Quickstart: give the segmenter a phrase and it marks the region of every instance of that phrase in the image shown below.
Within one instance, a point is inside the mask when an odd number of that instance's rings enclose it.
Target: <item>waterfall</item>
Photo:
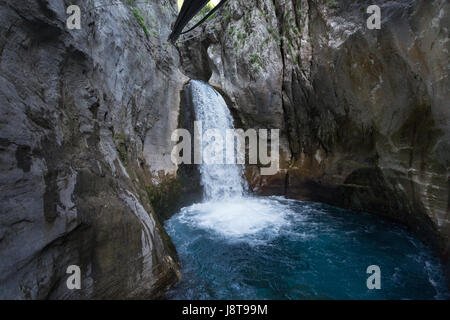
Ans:
[[[216,90],[206,83],[202,81],[191,80],[190,85],[190,90],[196,118],[202,125],[202,135],[209,129],[214,129],[219,130],[224,142],[226,129],[234,129],[233,119],[225,101],[221,95]],[[201,183],[204,188],[204,195],[206,200],[213,200],[224,199],[234,197],[242,197],[244,193],[245,180],[243,178],[243,166],[234,164],[206,164],[204,160],[199,166],[201,178]],[[203,156],[206,148],[210,147],[213,142],[203,139],[202,148]],[[220,154],[224,157],[222,163],[225,163],[225,143],[223,143],[222,150],[218,150]]]

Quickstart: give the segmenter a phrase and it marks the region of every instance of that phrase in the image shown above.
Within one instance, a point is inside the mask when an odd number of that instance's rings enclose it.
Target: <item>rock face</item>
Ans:
[[[177,169],[170,161],[170,133],[177,127],[180,92],[187,78],[179,71],[178,53],[174,47],[166,44],[170,23],[175,17],[175,1],[153,2],[139,5],[133,10],[126,2],[105,6],[87,0],[81,3],[81,30],[69,30],[66,26],[66,8],[73,2],[56,0],[34,0],[30,1],[0,1],[0,204],[0,298],[21,299],[64,298],[150,298],[160,296],[179,276],[176,253],[151,205],[167,195]],[[78,265],[81,270],[81,290],[68,290],[66,269],[70,265]],[[139,24],[140,14],[145,18],[147,28]]]
[[[260,176],[257,168],[248,166],[247,176],[254,191],[261,194],[282,194],[294,198],[320,201],[351,209],[376,213],[406,224],[439,250],[448,262],[450,254],[450,123],[448,63],[448,48],[449,2],[444,0],[415,0],[377,1],[382,13],[382,30],[368,30],[366,20],[370,17],[366,10],[374,1],[335,0],[255,1],[236,0],[231,2],[218,18],[207,25],[192,39],[183,42],[180,49],[184,71],[191,77],[207,80],[225,92],[239,124],[245,128],[280,128],[283,134],[281,140],[281,170],[276,176]],[[203,65],[194,70],[191,65]]]
[[[194,168],[174,166],[170,160],[172,131],[179,126],[185,128],[191,125],[193,116],[183,89],[189,78],[207,80],[223,93],[235,117],[236,127],[281,129],[281,170],[274,176],[261,176],[258,166],[247,166],[247,177],[252,190],[260,194],[279,194],[294,198],[320,201],[351,209],[376,213],[406,224],[439,250],[448,262],[450,255],[450,122],[448,64],[448,45],[449,5],[447,0],[378,0],[382,13],[382,30],[369,30],[366,26],[368,0],[231,0],[216,18],[187,38],[181,39],[178,49],[166,43],[175,14],[175,0],[137,2],[126,1],[105,5],[83,0],[81,30],[69,30],[66,26],[68,0],[0,1],[0,263],[0,298],[28,299],[51,298],[155,298],[180,277],[176,253],[161,224],[180,192],[188,191],[195,197]],[[66,269],[70,264],[81,267],[81,290],[68,290]]]

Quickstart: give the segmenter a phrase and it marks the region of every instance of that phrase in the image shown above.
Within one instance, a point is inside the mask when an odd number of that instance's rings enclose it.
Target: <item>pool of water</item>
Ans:
[[[177,249],[182,267],[182,280],[165,297],[169,299],[450,299],[449,291],[446,287],[441,264],[424,244],[404,228],[372,215],[352,212],[318,203],[304,202],[275,197],[238,197],[229,199],[196,204],[184,208],[164,224]],[[381,271],[381,290],[368,290],[366,283],[369,276],[366,272],[369,265],[378,265]]]

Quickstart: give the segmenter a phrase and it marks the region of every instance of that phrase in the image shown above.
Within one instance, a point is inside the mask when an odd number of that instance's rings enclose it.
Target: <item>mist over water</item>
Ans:
[[[235,240],[250,240],[252,236],[269,228],[274,231],[289,223],[286,216],[290,209],[281,206],[277,203],[266,198],[250,198],[236,197],[217,201],[211,201],[195,204],[187,208],[183,208],[178,217],[179,221],[193,227],[198,227],[213,232],[220,236]]]
[[[322,204],[290,200],[279,197],[254,197],[246,194],[242,167],[237,165],[212,165],[200,164],[201,181],[205,191],[204,201],[184,208],[166,222],[165,226],[177,249],[182,265],[182,280],[165,296],[170,299],[450,299],[439,260],[433,256],[428,248],[403,228],[372,215],[347,211]],[[209,85],[200,81],[191,81],[191,89],[197,120],[203,122],[203,130],[214,128],[222,129],[233,128],[233,120],[223,98]],[[382,290],[368,290],[366,284],[367,277],[366,270],[369,265],[378,265],[381,269]]]
[[[440,262],[421,241],[401,227],[369,214],[351,212],[322,204],[289,200],[277,197],[245,199],[229,208],[220,204],[198,204],[185,208],[167,222],[166,228],[177,248],[183,269],[182,281],[166,294],[169,299],[446,299],[450,298]],[[367,267],[375,264],[381,268],[381,290],[368,290],[366,284],[368,275],[366,271]],[[246,210],[245,204],[264,207],[264,214],[259,217],[253,209]]]

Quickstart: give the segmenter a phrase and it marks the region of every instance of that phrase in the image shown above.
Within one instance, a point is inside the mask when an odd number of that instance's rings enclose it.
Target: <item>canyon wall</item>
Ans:
[[[450,148],[450,123],[448,63],[449,2],[444,0],[424,1],[405,0],[389,1],[262,0],[254,1],[235,0],[230,2],[217,19],[210,22],[191,39],[181,40],[180,49],[184,72],[191,77],[203,79],[220,88],[227,97],[239,125],[245,128],[278,128],[282,129],[281,146],[281,169],[276,176],[260,176],[257,166],[247,166],[247,177],[254,192],[261,194],[279,194],[294,198],[324,202],[350,209],[375,213],[406,224],[426,241],[440,251],[447,262],[450,254],[449,184]],[[367,8],[373,4],[380,5],[382,21],[381,30],[368,30],[366,23],[368,17]]]
[[[192,168],[179,169],[170,162],[171,134],[175,128],[191,126],[193,116],[182,90],[189,78],[206,80],[222,92],[235,117],[237,128],[281,128],[281,168],[275,176],[261,176],[258,166],[248,166],[246,174],[252,190],[259,194],[277,194],[299,199],[320,201],[355,210],[375,213],[406,224],[436,248],[448,261],[450,250],[450,230],[449,211],[450,122],[448,66],[448,1],[403,0],[377,1],[382,11],[382,30],[368,30],[366,9],[373,1],[334,0],[232,0],[209,22],[179,42],[177,48],[165,42],[176,15],[176,1],[119,1],[106,5],[82,2],[81,30],[69,30],[66,26],[68,0],[0,1],[0,242],[0,298],[157,298],[180,277],[176,252],[161,224],[187,185],[196,190]],[[68,265],[81,266],[82,290],[67,290]]]
[[[81,1],[81,30],[69,30],[66,26],[66,9],[73,2],[57,0],[1,1],[0,5],[0,297],[9,299],[150,298],[158,297],[179,278],[177,255],[153,207],[170,198],[176,188],[174,177],[177,169],[170,161],[170,134],[178,126],[178,112],[182,87],[187,78],[179,71],[179,61],[177,49],[166,43],[171,23],[176,17],[175,1],[151,2],[130,6],[127,2]],[[66,270],[70,264],[81,268],[81,290],[68,290]],[[147,27],[140,24],[139,17],[144,17]]]

